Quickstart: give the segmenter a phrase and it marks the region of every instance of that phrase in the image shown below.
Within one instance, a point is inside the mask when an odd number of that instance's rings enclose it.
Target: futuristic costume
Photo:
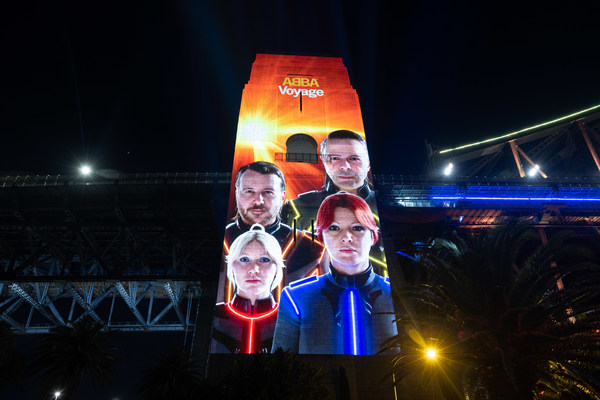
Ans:
[[[280,347],[302,354],[339,354],[372,355],[377,353],[385,340],[397,333],[389,280],[374,273],[371,266],[360,275],[345,275],[336,271],[330,266],[331,271],[323,276],[314,276],[292,283],[283,290],[280,299],[280,305],[272,350]]]
[[[296,199],[288,200],[284,205],[282,209],[282,217],[286,224],[293,226],[294,219],[296,219],[296,228],[306,230],[310,232],[312,228],[311,220],[315,221],[318,210],[323,200],[328,196],[339,192],[339,189],[334,185],[332,181],[328,180],[323,190],[318,191],[314,190],[300,194]],[[373,213],[377,214],[377,207],[375,197],[375,192],[371,190],[366,182],[358,190],[357,194],[366,201]]]
[[[285,224],[278,218],[272,225],[270,225],[265,227],[265,232],[270,234],[276,238],[283,250],[293,232],[291,227]],[[251,225],[244,223],[241,218],[237,218],[235,221],[226,226],[225,231],[225,242],[229,245],[240,235],[250,230]]]
[[[276,321],[278,305],[271,295],[268,299],[257,300],[252,307],[250,300],[235,295],[229,303],[220,303],[216,305],[212,336],[211,353],[245,353],[249,354],[257,352],[269,353],[272,344],[274,328]]]

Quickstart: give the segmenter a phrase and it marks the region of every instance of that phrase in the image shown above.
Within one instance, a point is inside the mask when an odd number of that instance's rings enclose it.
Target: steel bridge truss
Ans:
[[[195,304],[201,293],[199,281],[103,281],[73,282],[69,281],[17,282],[0,284],[0,291],[4,293],[0,305],[0,319],[8,323],[16,331],[22,333],[45,333],[56,326],[67,326],[87,316],[104,325],[107,329],[125,331],[181,331],[192,330],[195,324]]]
[[[222,245],[222,228],[230,178],[229,174],[143,174],[110,179],[50,176],[42,177],[0,177],[0,318],[20,333],[44,333],[56,326],[69,325],[87,315],[104,325],[106,329],[126,331],[194,330],[199,296],[218,278]]]
[[[597,177],[600,171],[600,113],[596,113],[547,128],[514,137],[490,141],[489,145],[484,142],[441,151],[433,151],[429,156],[430,176],[440,176],[449,175],[469,177],[495,177],[499,176],[508,177],[529,178],[539,176],[544,179],[569,176],[576,177],[586,176]]]

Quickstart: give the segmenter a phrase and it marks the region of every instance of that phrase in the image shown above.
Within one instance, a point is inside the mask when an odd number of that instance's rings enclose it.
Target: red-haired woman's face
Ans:
[[[333,267],[338,271],[348,275],[355,275],[363,272],[369,267],[369,253],[374,241],[373,235],[371,231],[360,223],[352,209],[343,207],[338,207],[334,208],[333,222],[322,231],[323,239],[326,248],[330,255]]]

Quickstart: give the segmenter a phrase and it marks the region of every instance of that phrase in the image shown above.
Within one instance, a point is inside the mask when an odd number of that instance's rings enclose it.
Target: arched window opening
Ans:
[[[291,162],[318,163],[318,146],[316,140],[307,134],[301,133],[290,136],[286,142],[286,161]]]

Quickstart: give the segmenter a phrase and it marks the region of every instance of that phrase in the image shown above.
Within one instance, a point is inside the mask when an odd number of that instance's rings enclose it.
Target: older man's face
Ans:
[[[262,174],[251,170],[247,170],[241,175],[236,188],[236,199],[238,210],[243,222],[251,225],[257,223],[267,227],[276,221],[282,207],[285,197],[285,191],[281,190],[281,180],[277,175],[271,174]]]
[[[353,139],[331,139],[327,141],[326,152],[323,156],[323,162],[328,175],[339,190],[343,190],[356,194],[357,190],[363,185],[369,171],[370,165],[368,155],[365,148],[361,142]]]

